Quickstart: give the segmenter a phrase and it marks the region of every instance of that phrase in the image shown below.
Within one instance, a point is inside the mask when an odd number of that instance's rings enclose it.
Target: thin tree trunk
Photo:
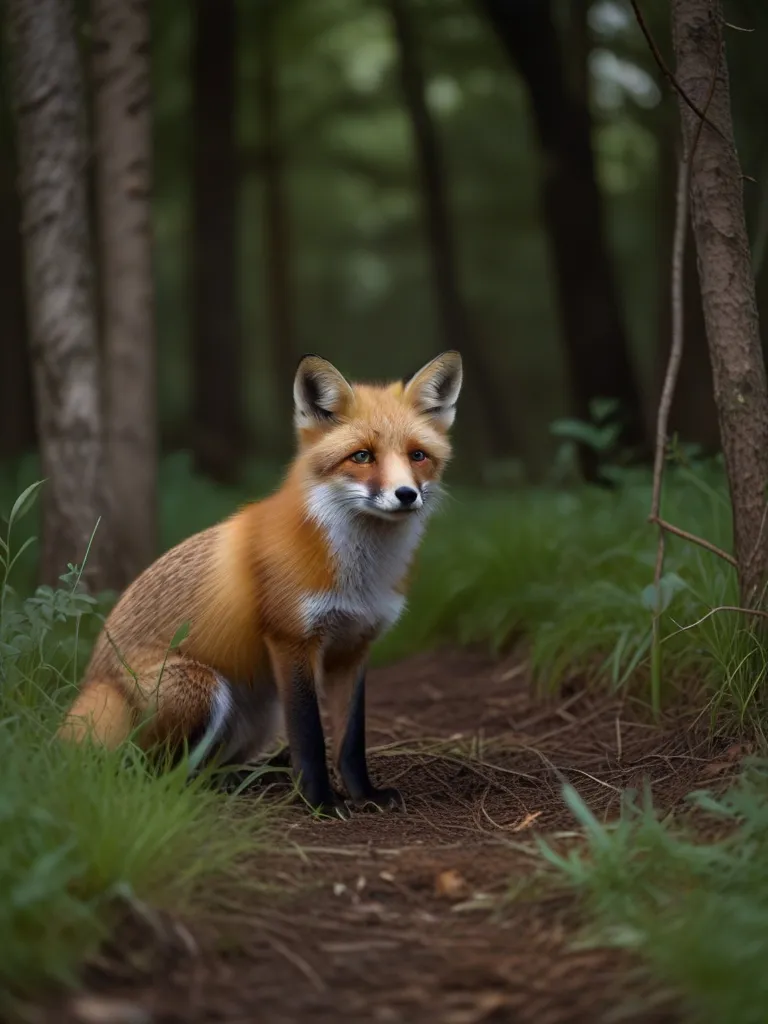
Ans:
[[[217,480],[227,482],[236,477],[245,437],[243,411],[238,210],[239,179],[236,143],[236,73],[237,13],[235,0],[196,0],[193,54],[193,296],[193,430],[196,468]]]
[[[505,415],[505,403],[471,327],[469,314],[459,286],[458,261],[448,202],[443,162],[432,117],[427,104],[425,80],[411,18],[404,0],[386,0],[392,22],[399,58],[399,71],[402,94],[410,122],[422,200],[425,236],[427,240],[435,299],[441,332],[446,347],[461,350],[467,369],[467,378],[474,386],[479,414],[485,419],[490,446],[489,455],[509,456],[518,450],[511,425]]]
[[[105,367],[108,454],[121,584],[126,585],[154,559],[156,544],[157,456],[156,367],[150,196],[152,168],[149,37],[149,0],[93,0],[95,121]]]
[[[100,515],[106,517],[96,534],[84,577],[94,587],[111,585],[109,529],[99,378],[99,362],[93,288],[93,268],[89,242],[85,177],[88,151],[84,118],[83,89],[70,0],[7,0],[7,10],[16,110],[28,311],[43,475],[43,527],[40,575],[43,581],[54,586],[69,562],[81,562]]]
[[[696,267],[695,242],[689,222],[684,253],[683,290],[685,341],[669,419],[670,433],[678,435],[682,442],[699,444],[706,454],[713,454],[721,448],[699,281]],[[672,246],[675,211],[676,182],[678,171],[678,152],[679,120],[670,96],[670,113],[675,115],[674,121],[666,115],[659,141],[660,161],[658,191],[659,228],[658,232],[659,296],[659,343],[656,380],[657,396],[661,394],[671,343],[672,304],[669,267],[669,256]]]
[[[269,328],[273,381],[278,404],[276,419],[279,431],[276,441],[281,455],[290,450],[293,441],[292,420],[292,385],[298,360],[294,314],[295,303],[292,276],[292,257],[290,213],[286,193],[285,156],[280,123],[280,99],[275,56],[275,36],[278,7],[274,0],[264,0],[259,27],[259,49],[258,102],[262,134],[261,163],[263,174],[266,292],[265,298]]]
[[[752,605],[761,600],[768,573],[768,534],[766,526],[768,483],[768,390],[760,340],[754,281],[744,215],[742,177],[733,137],[728,74],[723,38],[724,20],[720,0],[672,0],[673,41],[677,62],[677,80],[687,96],[718,130],[704,123],[681,99],[680,106],[685,141],[689,153],[698,135],[692,163],[691,188],[692,215],[705,319],[722,440],[732,500],[735,547],[743,604]]]
[[[23,254],[20,234],[21,220],[18,198],[15,187],[15,175],[10,142],[6,134],[0,164],[0,294],[0,306],[3,318],[0,352],[0,459],[15,458],[34,448],[36,443],[31,370],[27,340],[27,322],[24,298]]]
[[[562,55],[549,0],[479,0],[484,12],[527,87],[542,160],[542,203],[544,222],[551,248],[565,359],[570,381],[572,412],[579,419],[590,419],[592,400],[602,398],[618,400],[621,431],[617,445],[645,454],[648,449],[642,406],[607,244],[591,140],[591,118],[584,87],[568,90]],[[579,449],[584,477],[594,481],[599,475],[599,458],[593,450],[585,447]],[[586,16],[586,5],[573,5],[572,16]]]

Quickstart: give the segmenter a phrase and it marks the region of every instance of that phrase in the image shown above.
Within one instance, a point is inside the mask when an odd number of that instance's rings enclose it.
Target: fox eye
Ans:
[[[370,450],[360,450],[353,453],[350,457],[351,461],[358,464],[367,464],[374,461],[373,454]]]
[[[419,462],[423,461],[427,458],[426,453],[422,450],[415,450],[410,453],[411,460],[415,462]]]

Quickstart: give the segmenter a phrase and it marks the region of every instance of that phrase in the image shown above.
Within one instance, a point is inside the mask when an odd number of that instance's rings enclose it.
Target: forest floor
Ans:
[[[726,741],[711,738],[706,721],[683,709],[668,712],[661,725],[652,724],[642,706],[571,682],[555,700],[536,696],[520,656],[495,661],[474,651],[421,655],[370,674],[368,715],[372,773],[376,781],[399,785],[408,805],[405,813],[358,813],[349,821],[312,820],[300,806],[281,807],[277,815],[278,841],[268,850],[256,851],[242,870],[258,884],[214,896],[215,911],[183,921],[140,915],[124,925],[117,941],[88,967],[80,994],[28,1009],[32,1024],[174,1024],[180,1022],[408,1022],[436,1021],[445,1024],[550,1024],[610,1021],[672,1022],[681,1019],[673,994],[664,993],[626,953],[583,943],[585,915],[579,900],[557,875],[542,873],[544,862],[534,840],[538,834],[560,851],[581,840],[562,796],[562,782],[570,781],[600,821],[617,815],[622,789],[650,784],[657,809],[678,810],[691,789],[722,782]]]

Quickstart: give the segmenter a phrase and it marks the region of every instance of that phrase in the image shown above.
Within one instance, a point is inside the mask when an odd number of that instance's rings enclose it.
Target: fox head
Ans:
[[[439,482],[452,450],[447,435],[455,416],[455,407],[462,383],[462,362],[458,351],[447,351],[430,361],[411,377],[385,385],[351,384],[330,362],[312,354],[301,359],[294,382],[294,417],[299,443],[299,459],[309,475],[310,487],[317,500],[336,514],[358,514],[391,521],[403,520],[430,511],[437,499]]]

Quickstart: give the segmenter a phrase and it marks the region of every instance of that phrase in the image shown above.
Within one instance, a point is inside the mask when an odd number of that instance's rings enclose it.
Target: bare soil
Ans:
[[[669,713],[660,726],[651,722],[640,704],[614,699],[574,681],[554,700],[534,693],[525,664],[518,656],[495,662],[482,653],[464,651],[427,655],[370,674],[369,686],[369,740],[373,778],[400,787],[408,804],[405,813],[357,814],[349,821],[313,821],[300,806],[281,810],[278,852],[257,853],[246,869],[258,884],[217,898],[217,912],[187,923],[127,921],[117,943],[87,969],[83,994],[36,1010],[35,1021],[119,1023],[236,1022],[440,1022],[444,1024],[556,1024],[610,1021],[672,1022],[682,1019],[672,994],[661,992],[630,958],[611,949],[579,947],[585,916],[572,892],[540,876],[542,863],[531,840],[538,834],[561,846],[573,841],[574,821],[560,794],[563,781],[572,783],[600,820],[617,815],[622,789],[650,784],[657,807],[678,808],[691,788],[723,780],[739,758],[684,709]]]

